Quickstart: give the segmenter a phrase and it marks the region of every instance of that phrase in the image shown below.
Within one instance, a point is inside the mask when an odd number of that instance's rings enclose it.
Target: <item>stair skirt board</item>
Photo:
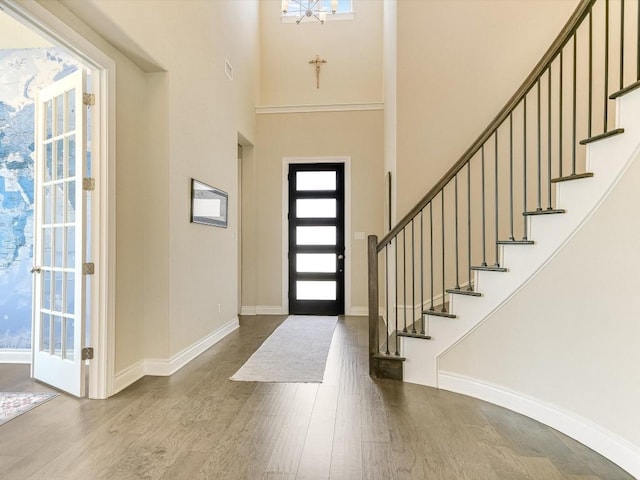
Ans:
[[[640,90],[636,90],[618,99],[617,123],[625,128],[624,134],[610,137],[600,142],[590,143],[587,147],[586,170],[593,173],[593,177],[584,182],[578,181],[556,183],[557,208],[567,210],[563,215],[538,215],[528,216],[529,238],[536,243],[526,248],[515,244],[499,244],[501,265],[507,268],[507,272],[474,271],[474,286],[483,296],[449,295],[450,312],[456,315],[456,319],[430,316],[430,341],[408,337],[400,337],[401,353],[407,359],[404,363],[404,381],[438,387],[437,361],[440,357],[468,335],[529,282],[571,239],[603,202],[629,167],[640,153]]]
[[[531,418],[555,429],[578,441],[609,459],[636,478],[640,478],[640,449],[614,433],[585,418],[546,402],[505,388],[501,386],[449,372],[441,371],[438,375],[438,386],[442,389],[480,399],[516,412]]]

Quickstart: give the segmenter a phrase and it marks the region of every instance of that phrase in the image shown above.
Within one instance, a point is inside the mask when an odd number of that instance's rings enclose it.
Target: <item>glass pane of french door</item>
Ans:
[[[77,396],[84,396],[84,364],[80,354],[83,344],[83,277],[82,270],[84,238],[85,202],[82,180],[86,168],[83,161],[86,149],[85,110],[82,99],[85,76],[82,70],[78,71],[41,90],[38,95],[36,119],[36,143],[34,275],[34,337],[32,373],[35,378]]]
[[[317,164],[290,164],[289,170],[289,314],[326,315],[344,314],[344,163],[319,163]]]

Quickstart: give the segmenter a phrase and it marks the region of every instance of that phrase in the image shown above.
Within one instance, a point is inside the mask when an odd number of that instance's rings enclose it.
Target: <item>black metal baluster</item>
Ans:
[[[395,355],[398,356],[399,354],[399,339],[397,334],[399,325],[398,324],[399,315],[398,306],[398,238],[396,235],[395,240],[395,246],[394,250],[395,260],[395,318],[395,330],[396,334],[395,339]]]
[[[433,201],[429,202],[430,216],[430,287],[431,289],[430,310],[433,311],[435,310],[434,305],[434,263],[433,240]]]
[[[445,311],[445,294],[446,290],[445,283],[445,206],[444,187],[440,193],[442,198],[441,205],[441,218],[442,240],[442,300],[443,302],[442,307],[442,311]]]
[[[385,247],[385,316],[386,320],[385,324],[386,326],[386,355],[390,355],[389,344],[389,328],[388,324],[389,320],[389,270],[388,251],[389,243]]]
[[[425,315],[423,314],[424,306],[424,242],[423,235],[424,237],[423,214],[423,209],[420,212],[420,273],[421,276],[420,279],[420,315],[422,320],[421,327],[421,334],[424,335],[425,333]]]
[[[509,240],[513,241],[515,240],[514,233],[514,216],[513,193],[513,115],[511,112],[509,115],[509,167],[510,189],[510,235]]]
[[[572,171],[571,175],[576,175],[576,163],[577,121],[576,117],[577,107],[577,37],[575,32],[573,37],[573,92],[572,90],[573,99],[572,110],[573,114],[572,135]]]
[[[552,211],[552,193],[551,184],[552,154],[552,128],[551,105],[552,105],[551,98],[552,85],[551,76],[551,64],[548,70],[548,103],[547,107],[548,111],[548,131],[547,129],[548,137],[548,160],[547,164],[548,170],[548,180],[547,184],[548,192],[548,205],[547,209]]]
[[[415,240],[414,221],[412,218],[411,223],[411,241],[412,253],[411,257],[412,261],[412,314],[411,318],[412,324],[412,333],[416,334],[415,322],[416,324],[415,313]]]
[[[592,91],[593,77],[592,73],[593,69],[592,63],[593,41],[593,26],[592,13],[590,10],[589,15],[589,34],[588,67],[588,125],[587,138],[591,138],[592,134]]]
[[[471,174],[470,169],[471,160],[467,164],[467,216],[468,238],[468,285],[467,290],[472,291],[472,272],[471,268],[472,264],[471,255],[471,193],[471,182],[470,178]]]
[[[495,154],[494,156],[495,160],[494,164],[495,170],[495,263],[494,265],[499,268],[499,243],[498,245],[499,238],[499,190],[498,186],[499,182],[498,167],[498,130],[496,129],[494,138]]]
[[[406,227],[402,229],[403,235],[403,316],[404,320],[403,327],[403,332],[407,334],[407,308],[406,279]]]
[[[459,290],[460,289],[459,280],[459,248],[458,233],[459,235],[458,226],[458,178],[457,174],[454,178],[454,204],[455,226],[455,271],[456,269],[455,278],[455,288]]]
[[[620,61],[619,88],[621,91],[624,87],[624,18],[625,4],[625,0],[621,0],[620,15]]]
[[[486,220],[485,197],[485,162],[484,145],[482,145],[481,150],[481,172],[482,210],[482,266],[485,267],[487,266],[486,257]]]
[[[605,55],[604,66],[605,70],[604,75],[604,120],[603,118],[604,126],[604,132],[606,133],[608,130],[608,84],[609,76],[608,72],[609,66],[609,0],[605,0]]]
[[[541,92],[540,79],[538,79],[537,84],[537,179],[538,183],[537,198],[537,206],[536,211],[542,211],[541,202],[541,135]]]
[[[559,90],[559,156],[559,177],[562,178],[563,168],[563,144],[564,140],[563,133],[563,79],[563,48],[560,51],[560,67]]]
[[[523,130],[523,212],[527,212],[527,93],[524,97]],[[526,216],[523,216],[524,229],[523,232],[523,239],[525,242],[528,238],[528,220]]]

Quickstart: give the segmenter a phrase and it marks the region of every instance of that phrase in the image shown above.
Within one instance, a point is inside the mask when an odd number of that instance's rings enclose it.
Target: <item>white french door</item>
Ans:
[[[83,183],[86,173],[86,108],[83,104],[84,71],[81,69],[40,91],[36,103],[36,146],[35,196],[34,263],[33,354],[32,377],[77,396],[85,396],[85,375],[82,354],[85,338],[85,286],[83,267],[86,239],[86,201]]]

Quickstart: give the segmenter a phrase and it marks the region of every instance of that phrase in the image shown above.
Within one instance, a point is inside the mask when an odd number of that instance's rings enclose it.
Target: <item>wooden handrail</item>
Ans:
[[[466,165],[524,98],[577,30],[583,20],[589,12],[596,0],[581,0],[576,9],[554,41],[530,74],[516,92],[493,120],[476,140],[433,187],[429,191],[397,224],[377,245],[377,252],[379,252],[410,223],[412,219],[440,193],[444,188]]]

